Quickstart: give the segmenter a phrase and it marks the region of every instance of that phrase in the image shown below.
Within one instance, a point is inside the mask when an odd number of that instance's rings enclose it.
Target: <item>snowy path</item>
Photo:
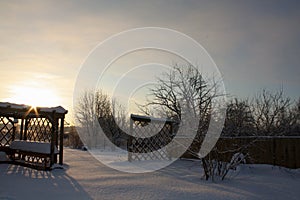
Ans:
[[[131,199],[235,199],[298,199],[300,195],[300,170],[291,170],[265,165],[245,166],[239,172],[238,176],[232,175],[225,181],[218,183],[214,183],[201,179],[201,169],[199,166],[199,162],[180,160],[168,167],[153,173],[137,174],[124,173],[108,168],[100,163],[87,152],[75,150],[66,149],[65,154],[65,158],[66,170],[56,169],[50,172],[46,172],[38,171],[18,166],[4,164],[0,164],[0,199]]]

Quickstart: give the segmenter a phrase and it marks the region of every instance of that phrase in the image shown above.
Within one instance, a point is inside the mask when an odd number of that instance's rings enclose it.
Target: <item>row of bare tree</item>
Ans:
[[[226,118],[223,131],[223,136],[296,136],[296,135],[300,136],[300,99],[297,101],[293,101],[288,97],[284,96],[283,90],[272,92],[266,90],[262,90],[258,95],[251,100],[241,100],[236,98],[231,100],[228,105],[227,110]]]
[[[220,80],[216,80],[214,76],[205,79],[203,75],[199,69],[192,66],[183,66],[175,65],[173,70],[168,73],[164,73],[161,78],[158,78],[158,84],[155,88],[151,88],[149,102],[139,107],[147,114],[159,114],[166,115],[171,118],[182,120],[184,115],[190,115],[199,122],[198,135],[205,135],[211,118],[212,102],[221,96],[228,96],[220,88]],[[227,104],[224,128],[222,132],[223,136],[281,136],[300,135],[300,97],[297,101],[285,96],[283,90],[272,92],[264,89],[252,99],[245,99],[231,98]]]
[[[196,120],[198,136],[205,136],[211,121],[212,107],[218,105],[218,103],[213,104],[213,102],[220,97],[229,95],[220,90],[220,80],[216,80],[214,76],[206,79],[198,68],[191,66],[185,66],[175,65],[173,69],[167,73],[162,74],[157,80],[157,85],[149,89],[148,102],[144,102],[138,105],[140,110],[146,115],[164,116],[185,123],[184,121]],[[283,136],[300,135],[300,97],[297,102],[285,96],[282,89],[275,92],[271,92],[267,90],[263,90],[252,99],[241,99],[235,98],[230,100],[227,104],[224,127],[222,133],[223,136]],[[110,97],[100,90],[98,91],[85,91],[77,102],[75,113],[75,117],[77,122],[84,131],[88,138],[95,138],[99,131],[99,122],[103,121],[102,125],[111,138],[117,139],[120,134],[116,126],[120,126],[123,130],[128,128],[128,113],[126,113],[123,106],[115,99],[111,101]],[[90,143],[96,142],[94,139]]]

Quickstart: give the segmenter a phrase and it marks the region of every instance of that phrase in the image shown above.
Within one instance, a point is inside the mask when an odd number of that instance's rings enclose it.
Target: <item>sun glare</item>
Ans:
[[[49,107],[50,106],[57,106],[59,103],[59,98],[57,94],[52,90],[47,88],[41,88],[29,87],[21,86],[17,86],[11,88],[12,97],[6,100],[13,103],[17,103],[29,105],[33,107],[45,106]]]

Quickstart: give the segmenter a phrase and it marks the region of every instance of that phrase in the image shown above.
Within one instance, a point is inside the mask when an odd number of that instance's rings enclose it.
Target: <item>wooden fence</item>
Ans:
[[[286,167],[289,168],[300,168],[300,137],[231,137],[221,137],[218,141],[216,145],[218,151],[223,152],[221,155],[221,159],[225,161],[230,161],[232,155],[236,152],[238,148],[244,145],[248,145],[248,149],[243,152],[248,154],[247,163],[262,164],[268,164]],[[181,157],[187,158],[191,158],[192,156],[188,151]],[[194,143],[192,148],[194,150],[200,147],[199,143]]]

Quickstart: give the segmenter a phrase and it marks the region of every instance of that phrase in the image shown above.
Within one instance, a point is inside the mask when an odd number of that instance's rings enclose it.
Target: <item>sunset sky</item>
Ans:
[[[99,43],[111,36],[125,30],[142,27],[161,27],[177,30],[193,38],[205,48],[214,60],[223,76],[227,92],[238,97],[251,97],[263,88],[268,88],[272,90],[283,88],[286,94],[293,98],[299,98],[300,74],[299,58],[300,54],[300,3],[295,1],[194,1],[87,1],[0,1],[0,66],[1,72],[0,101],[9,101],[20,103],[50,106],[61,105],[71,111],[74,86],[80,67],[92,49]]]

